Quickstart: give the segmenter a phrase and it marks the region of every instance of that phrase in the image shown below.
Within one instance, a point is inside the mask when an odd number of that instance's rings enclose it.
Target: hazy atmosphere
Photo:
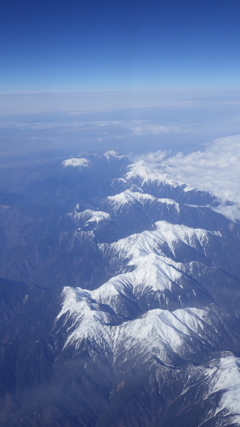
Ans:
[[[191,92],[179,91],[133,92],[125,92],[108,92],[68,94],[52,94],[4,95],[0,96],[1,106],[0,120],[1,164],[12,164],[15,160],[27,162],[31,159],[47,159],[58,156],[75,155],[83,151],[95,151],[100,152],[112,149],[125,154],[132,152],[139,154],[148,151],[165,150],[173,152],[181,151],[186,152],[202,149],[214,139],[239,133],[240,113],[240,92]]]

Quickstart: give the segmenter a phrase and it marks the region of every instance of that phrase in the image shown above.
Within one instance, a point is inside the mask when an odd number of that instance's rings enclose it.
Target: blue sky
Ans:
[[[0,73],[0,92],[106,90],[200,88],[239,88],[240,64],[239,46],[240,42],[240,0],[234,0],[164,0],[124,0],[118,1],[100,0],[52,0],[48,1],[10,0],[3,0],[0,5],[0,34],[1,38],[0,53],[1,62]]]

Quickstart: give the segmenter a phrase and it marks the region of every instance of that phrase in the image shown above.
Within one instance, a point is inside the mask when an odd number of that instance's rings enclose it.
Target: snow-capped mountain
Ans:
[[[238,260],[240,247],[240,224],[232,216],[221,214],[219,206],[223,204],[214,193],[199,190],[188,183],[171,178],[162,165],[141,160],[132,163],[125,157],[111,151],[102,155],[88,154],[65,160],[60,164],[24,171],[18,171],[18,181],[12,176],[0,207],[1,224],[0,237],[1,258],[0,263],[2,297],[1,302],[1,397],[0,426],[113,426],[216,427],[240,425],[240,269]]]

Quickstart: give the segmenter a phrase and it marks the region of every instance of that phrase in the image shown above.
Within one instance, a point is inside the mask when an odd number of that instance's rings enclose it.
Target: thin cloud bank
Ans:
[[[136,124],[129,124],[129,128],[133,133],[135,136],[152,135],[158,135],[172,133],[187,133],[191,131],[188,129],[183,129],[179,126],[167,126],[155,123],[138,123]]]
[[[167,157],[166,153],[158,152],[152,155],[147,154],[144,159],[147,162],[152,162],[156,164],[158,171],[166,176],[171,180],[188,184],[186,189],[196,188],[203,191],[208,191],[217,197],[220,203],[219,207],[215,209],[233,220],[240,220],[240,135],[236,135],[214,140],[210,146],[203,151],[194,152],[186,155],[179,153],[171,157]]]
[[[129,131],[135,136],[154,135],[158,135],[172,133],[189,133],[190,129],[181,128],[180,126],[174,126],[172,125],[168,126],[156,123],[151,123],[145,120],[109,120],[69,121],[64,121],[62,117],[57,121],[40,121],[38,120],[30,122],[28,121],[24,122],[20,121],[0,121],[0,129],[15,129],[20,131],[33,130],[39,131],[44,130],[59,129],[72,130],[90,129],[92,130],[104,128],[113,129],[115,128]]]

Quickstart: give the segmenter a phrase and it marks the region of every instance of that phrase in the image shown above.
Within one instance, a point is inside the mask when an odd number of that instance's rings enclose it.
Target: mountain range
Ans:
[[[236,427],[240,425],[240,222],[222,214],[217,196],[162,173],[158,165],[146,160],[133,160],[110,151],[106,153],[83,153],[78,157],[26,167],[3,168],[0,174],[1,185],[0,192],[0,305],[0,426],[15,427],[72,427],[76,426],[93,427]],[[226,207],[233,202],[226,200]]]

